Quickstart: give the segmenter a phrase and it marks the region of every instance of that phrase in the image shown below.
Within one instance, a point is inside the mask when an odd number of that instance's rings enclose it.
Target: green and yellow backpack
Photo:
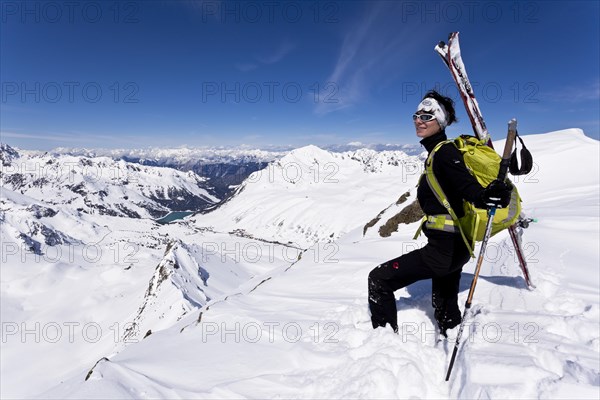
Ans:
[[[475,207],[474,203],[463,201],[464,216],[460,218],[457,217],[433,172],[434,157],[438,149],[445,144],[453,143],[461,153],[466,166],[469,171],[484,188],[497,178],[500,166],[501,158],[492,147],[487,146],[487,142],[472,136],[465,135],[442,142],[435,147],[426,160],[424,173],[426,181],[439,201],[447,210],[449,215],[425,216],[421,222],[415,238],[419,236],[423,222],[427,228],[450,231],[459,231],[473,258],[475,242],[483,240],[487,219],[487,210]],[[497,209],[492,224],[491,236],[513,225],[519,217],[521,210],[521,200],[514,184],[509,207]]]

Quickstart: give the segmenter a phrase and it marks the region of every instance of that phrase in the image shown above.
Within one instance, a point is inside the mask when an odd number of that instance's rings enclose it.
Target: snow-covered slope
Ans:
[[[0,349],[2,356],[2,398],[29,398],[56,384],[56,378],[70,376],[103,356],[108,356],[154,332],[170,327],[183,317],[210,301],[225,297],[273,268],[287,265],[298,257],[298,251],[278,245],[202,230],[179,223],[160,225],[151,220],[97,214],[79,213],[67,204],[49,204],[3,188],[0,197],[0,226],[2,270],[0,275],[2,338]],[[25,359],[28,367],[22,368]]]
[[[307,146],[293,151],[284,157],[272,163],[265,169],[254,173],[241,185],[230,199],[213,212],[195,217],[193,221],[198,226],[208,226],[220,231],[244,230],[255,237],[287,243],[305,249],[318,241],[332,241],[356,227],[363,226],[382,210],[398,199],[401,194],[414,187],[421,171],[421,159],[398,151],[380,152],[365,149],[344,153],[332,153],[313,146]]]
[[[342,158],[308,147],[291,160],[308,173],[295,183],[279,180],[250,182],[222,209],[223,215],[242,216],[239,226],[227,220],[223,231],[245,229],[248,236],[280,238],[282,242],[303,238],[292,229],[277,231],[272,224],[262,227],[251,206],[246,215],[238,213],[245,201],[262,203],[266,222],[287,213],[273,209],[295,199],[293,184],[300,188],[296,195],[318,197],[322,221],[318,224],[309,207],[295,217],[300,224],[305,216],[335,236],[308,236],[321,241],[302,252],[270,242],[211,231],[202,226],[201,216],[171,226],[151,227],[148,221],[97,215],[84,215],[86,224],[101,232],[105,218],[131,222],[114,228],[108,239],[126,239],[142,244],[133,267],[75,261],[23,265],[15,254],[2,267],[2,397],[86,398],[598,398],[600,361],[599,190],[599,143],[574,130],[524,137],[537,165],[530,175],[515,180],[524,199],[524,212],[539,219],[524,234],[523,243],[536,289],[526,290],[506,232],[493,236],[474,298],[474,311],[451,381],[443,382],[449,353],[434,344],[429,282],[419,283],[397,292],[401,336],[384,329],[372,330],[368,315],[366,279],[370,270],[379,263],[424,244],[411,239],[417,224],[403,225],[385,239],[371,232],[363,236],[364,223],[396,201],[400,194],[413,187],[419,172],[406,178],[406,186],[392,184],[396,168],[387,156],[381,164],[376,154]],[[105,337],[95,343],[81,339],[84,329],[75,326],[73,344],[64,339],[52,344],[52,321],[58,321],[66,334],[65,322],[87,323],[101,319]],[[135,315],[143,315],[140,337],[128,344],[113,339],[109,321],[134,321]],[[313,171],[331,161],[340,165],[336,176],[346,192],[343,196],[328,188],[322,178],[315,183]],[[370,190],[361,189],[360,182],[382,195],[381,204],[355,201]],[[464,302],[474,265],[468,264],[464,271],[459,302]],[[345,208],[352,223],[342,224],[342,214],[330,204]],[[150,283],[160,281],[162,267],[164,279],[158,291],[149,291]],[[40,341],[34,341],[35,321],[41,321]],[[294,202],[287,209],[291,214],[304,205]],[[11,196],[12,203],[29,201]],[[199,310],[191,302],[205,303]],[[31,331],[23,335],[22,324]],[[149,305],[139,313],[141,303]],[[148,329],[153,333],[141,340]],[[257,197],[262,189],[266,198]]]

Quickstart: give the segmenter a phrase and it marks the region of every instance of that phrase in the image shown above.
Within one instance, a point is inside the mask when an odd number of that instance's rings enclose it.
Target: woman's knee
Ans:
[[[378,266],[373,269],[370,272],[368,276],[368,280],[370,285],[375,282],[379,282],[381,279],[381,275],[379,270],[380,266]]]
[[[372,270],[369,274],[369,281],[384,281],[388,279],[389,279],[389,275],[390,275],[388,270],[389,268],[388,262],[386,262],[379,265]]]

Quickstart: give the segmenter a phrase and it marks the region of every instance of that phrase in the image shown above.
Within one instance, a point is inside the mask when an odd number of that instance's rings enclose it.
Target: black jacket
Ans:
[[[484,189],[470,173],[464,163],[462,155],[453,143],[448,143],[439,148],[434,156],[433,171],[452,207],[455,213],[460,219],[464,214],[462,204],[463,199],[468,201],[475,202],[480,199]],[[445,208],[437,199],[434,193],[428,185],[424,175],[422,175],[418,185],[417,196],[420,206],[426,215],[449,214]],[[425,138],[420,142],[425,148],[430,153],[438,143],[447,140],[446,133],[443,131],[432,136]]]

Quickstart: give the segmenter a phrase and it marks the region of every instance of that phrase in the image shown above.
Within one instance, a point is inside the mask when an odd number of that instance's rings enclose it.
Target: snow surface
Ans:
[[[412,170],[416,159],[366,150],[351,154],[333,154],[311,146],[299,149],[274,162],[262,175],[249,178],[227,204],[212,213],[161,227],[150,220],[92,214],[80,216],[63,203],[55,216],[36,217],[29,205],[48,206],[46,202],[2,188],[0,217],[2,240],[1,312],[2,326],[2,398],[532,398],[600,398],[600,279],[599,272],[600,200],[599,143],[574,129],[523,138],[534,156],[535,168],[530,175],[513,179],[524,199],[524,213],[539,220],[523,233],[523,245],[536,289],[527,291],[506,231],[492,237],[474,298],[473,311],[450,382],[443,382],[452,344],[434,344],[434,327],[428,280],[396,292],[401,334],[371,328],[367,302],[366,276],[374,266],[425,243],[411,240],[417,224],[403,225],[388,238],[379,238],[376,225],[363,236],[363,225],[383,210],[380,225],[397,209],[396,200],[407,191],[413,195],[418,173]],[[44,256],[12,247],[23,224],[44,223],[67,235],[71,242],[43,247]],[[474,268],[473,261],[464,268],[459,303],[464,303]],[[97,243],[104,253],[98,260],[81,250]],[[292,167],[303,173],[291,180]],[[135,334],[127,336],[124,332],[137,325]],[[64,255],[51,257],[59,248]]]

